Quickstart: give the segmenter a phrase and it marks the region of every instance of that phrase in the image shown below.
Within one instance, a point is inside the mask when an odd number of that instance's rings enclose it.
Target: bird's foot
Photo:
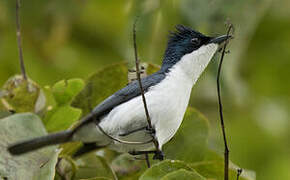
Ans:
[[[149,134],[153,137],[155,137],[156,131],[154,128],[150,127],[149,128],[147,125],[146,130],[148,133]]]
[[[154,160],[160,160],[160,161],[164,160],[164,154],[161,150],[157,150],[156,152],[155,150],[155,155],[153,157]]]
[[[156,160],[160,160],[160,161],[164,160],[164,153],[160,150],[155,151],[157,150],[153,151],[133,151],[127,152],[130,154],[135,156],[136,155],[150,154],[154,154],[153,159]]]

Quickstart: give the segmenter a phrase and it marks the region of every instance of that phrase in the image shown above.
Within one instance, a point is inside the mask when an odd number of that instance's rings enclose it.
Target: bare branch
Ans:
[[[143,102],[146,116],[147,120],[147,121],[149,128],[152,128],[151,120],[149,114],[149,112],[147,106],[146,99],[144,93],[144,91],[141,80],[139,66],[139,62],[137,50],[136,35],[136,24],[137,20],[136,20],[133,26],[133,33],[134,49],[135,58],[136,72],[137,78],[141,92]]]
[[[23,79],[27,80],[27,77],[24,63],[23,56],[22,46],[21,37],[21,33],[20,16],[20,0],[16,0],[16,33],[18,46],[19,56],[20,65],[21,71],[23,78]]]
[[[148,128],[151,130],[153,130],[151,121],[149,113],[147,106],[146,99],[144,93],[144,91],[141,80],[139,66],[139,62],[137,50],[136,35],[136,28],[137,18],[135,22],[133,25],[133,36],[134,50],[135,58],[136,72],[137,78],[141,92],[142,100],[143,100],[144,108],[148,125]],[[159,144],[156,138],[153,135],[153,142],[155,146],[157,152],[158,151],[159,153]]]
[[[147,154],[145,154],[145,158],[146,162],[148,168],[150,168],[151,165],[150,164],[149,155]]]
[[[230,40],[227,40],[224,45],[222,51],[222,53],[220,61],[218,68],[217,79],[217,85],[218,101],[219,107],[220,121],[222,130],[224,145],[225,150],[224,155],[224,180],[228,180],[229,162],[229,149],[228,147],[226,135],[224,122],[223,115],[223,110],[221,97],[220,88],[220,76],[223,60],[224,56],[226,52],[226,47],[229,41]],[[230,23],[228,29],[227,33],[227,35],[228,37],[230,33],[233,29],[233,25],[231,24]]]
[[[237,180],[239,180],[239,178],[243,171],[244,170],[240,168],[238,169],[237,170]]]

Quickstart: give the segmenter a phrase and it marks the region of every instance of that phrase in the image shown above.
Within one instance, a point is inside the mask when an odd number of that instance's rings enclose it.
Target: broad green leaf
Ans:
[[[96,155],[95,152],[90,153],[86,154],[75,161],[78,168],[76,172],[75,179],[86,179],[90,178],[103,177],[108,178],[115,179],[116,177],[115,173],[113,172],[111,168],[108,164],[105,159],[101,157]]]
[[[202,160],[205,154],[207,146],[208,136],[209,132],[208,131],[209,127],[207,119],[199,112],[196,109],[189,107],[186,112],[181,126],[171,141],[166,144],[163,148],[164,153],[166,158],[182,160],[188,162],[194,162]]]
[[[41,120],[36,115],[29,113],[24,113],[20,114],[15,114],[0,120],[0,177],[4,178],[5,176],[9,179],[18,179],[25,180],[38,179],[49,180],[54,178],[54,169],[57,159],[58,152],[54,146],[49,147],[38,150],[19,156],[12,156],[7,150],[8,145],[24,140],[45,135],[47,134]]]
[[[57,105],[69,104],[76,95],[83,89],[84,85],[84,81],[81,79],[71,79],[67,80],[62,80],[58,82],[52,87],[52,91],[56,101],[59,104]]]
[[[58,160],[58,156],[60,152],[60,150],[57,150],[59,151],[55,151],[50,157],[50,160],[42,166],[40,171],[33,177],[33,180],[37,180],[41,179],[46,180],[46,179],[48,180],[53,179],[53,178],[55,175],[55,168]]]
[[[45,111],[46,103],[46,97],[42,89],[40,89],[38,97],[35,103],[35,107],[34,112],[38,114],[40,114],[44,112]]]
[[[161,180],[205,180],[207,179],[203,177],[195,171],[189,171],[184,169],[181,169],[174,171],[170,173],[169,173],[162,178]]]
[[[80,142],[68,142],[70,143],[61,144],[60,147],[62,150],[60,154],[61,155],[65,155],[72,156],[81,146],[82,148],[82,143]]]
[[[85,88],[76,96],[72,103],[72,106],[83,109],[83,115],[87,114],[98,104],[113,93],[127,84],[127,68],[125,63],[119,63],[121,64],[117,64],[106,67],[90,76],[86,82]]]
[[[58,160],[57,166],[56,167],[57,173],[55,179],[55,180],[70,179],[74,179],[74,178],[76,171],[77,167],[75,162],[71,157],[64,155],[60,154]]]
[[[176,160],[165,160],[161,162],[154,165],[149,169],[144,172],[140,178],[140,180],[158,180],[165,176],[167,174],[180,169],[184,169],[190,171],[192,171],[192,168],[190,167],[184,162]]]
[[[29,79],[30,80],[24,80],[22,76],[18,75],[16,75],[7,80],[8,81],[4,84],[3,89],[6,93],[5,94],[2,98],[4,99],[8,106],[12,108],[15,111],[19,113],[20,112],[31,112],[40,111],[42,106],[40,107],[43,103],[41,102],[45,102],[45,97],[40,97],[42,98],[40,104],[37,104],[40,94],[40,89],[38,85],[36,83]],[[36,103],[38,107],[36,107]]]
[[[3,101],[6,101],[3,99],[1,99],[1,97],[5,96],[6,92],[5,94],[4,92],[0,90],[0,120],[1,119],[8,116],[12,114],[9,110],[9,108],[5,107],[5,104],[4,106]]]
[[[113,161],[121,154],[113,150],[107,148],[103,148],[101,149],[98,151],[97,150],[97,155],[98,155],[104,158],[107,162],[111,164],[112,162]]]
[[[160,69],[160,66],[155,64],[149,63],[144,63],[146,66],[146,71],[147,75],[150,75],[156,72]]]
[[[189,166],[196,170],[198,173],[207,178],[213,178],[219,180],[223,180],[224,174],[224,162],[223,157],[214,152],[209,150],[206,155],[204,161],[192,163],[193,164],[189,164]],[[240,180],[255,180],[255,173],[252,171],[243,169],[243,172],[240,177]],[[229,168],[229,179],[236,179],[238,166],[237,166],[231,162],[230,161]]]
[[[112,161],[112,167],[115,172],[120,180],[131,180],[138,179],[143,172],[147,169],[146,162],[143,160],[137,160],[132,156],[128,154],[122,154],[120,155]],[[142,158],[144,158],[143,156]]]
[[[8,111],[0,110],[0,119],[4,118],[11,115],[12,113]]]
[[[190,166],[198,172],[198,173],[207,178],[210,178],[218,180],[223,180],[224,178],[224,170],[223,172],[224,167],[223,162],[215,161],[202,161],[198,163],[194,163],[191,165]],[[236,170],[232,169],[230,169],[229,172],[229,179],[235,179],[237,175]],[[240,180],[245,180],[244,178],[240,178]]]
[[[48,111],[44,120],[45,125],[48,132],[53,132],[67,129],[75,122],[79,119],[82,113],[82,112],[80,109],[74,108],[69,105],[62,105],[64,106],[56,107],[50,111]]]
[[[102,177],[96,177],[95,178],[83,179],[80,180],[114,180],[112,178]]]
[[[83,109],[83,115],[89,113],[92,109],[106,98],[125,86],[128,82],[127,76],[127,72],[128,72],[126,63],[118,63],[120,64],[111,65],[104,68],[90,76],[86,82],[85,88],[76,96],[72,103],[72,106]],[[158,67],[155,65],[149,64],[147,70],[147,74],[150,74],[158,70]]]
[[[47,85],[48,86],[44,86],[43,91],[47,100],[46,103],[46,105],[47,109],[45,110],[50,110],[57,105],[57,103],[54,96],[52,91],[52,87],[51,87]]]

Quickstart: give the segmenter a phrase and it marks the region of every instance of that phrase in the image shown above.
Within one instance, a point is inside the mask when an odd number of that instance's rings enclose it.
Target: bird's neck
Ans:
[[[212,58],[218,47],[218,46],[214,44],[210,44],[210,45],[203,46],[199,48],[199,50],[193,52],[185,55],[174,60],[174,58],[178,58],[178,56],[177,55],[169,56],[165,56],[165,58],[163,62],[161,70],[166,72],[171,76],[180,76],[180,78],[186,79],[191,86],[193,86],[209,63]],[[171,63],[173,62],[177,62],[175,64]]]
[[[181,59],[183,55],[175,48],[169,47],[168,46],[165,52],[162,64],[161,70],[165,72],[168,72],[176,63],[177,62]]]

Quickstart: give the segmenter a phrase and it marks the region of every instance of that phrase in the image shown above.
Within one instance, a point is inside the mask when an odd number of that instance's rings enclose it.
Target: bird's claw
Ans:
[[[159,151],[156,151],[153,157],[154,160],[160,160],[160,161],[164,160],[164,153],[162,151],[158,150]]]
[[[149,134],[153,137],[155,137],[156,132],[154,128],[150,127],[146,127],[146,130],[148,133]]]

